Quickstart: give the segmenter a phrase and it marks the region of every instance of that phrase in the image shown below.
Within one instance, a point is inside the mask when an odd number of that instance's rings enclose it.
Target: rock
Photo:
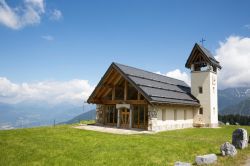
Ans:
[[[191,164],[189,163],[177,161],[177,163],[176,161],[174,166],[191,166]]]
[[[217,160],[217,156],[214,154],[209,154],[201,156],[196,156],[196,159],[195,160],[197,165],[201,165],[212,164],[216,162]]]
[[[247,131],[245,129],[241,128],[240,128],[238,129],[237,129],[233,132],[232,137],[232,143],[236,148],[243,149],[247,147],[248,145],[248,138]]]
[[[225,143],[221,145],[220,149],[222,156],[235,156],[237,153],[237,151],[234,145],[233,145],[228,142]]]

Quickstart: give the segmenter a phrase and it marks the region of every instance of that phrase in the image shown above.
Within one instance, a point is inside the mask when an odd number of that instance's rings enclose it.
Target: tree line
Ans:
[[[236,115],[232,114],[228,114],[230,115],[219,115],[219,121],[220,121],[226,124],[227,123],[229,123],[231,125],[250,125],[250,116],[235,114]]]

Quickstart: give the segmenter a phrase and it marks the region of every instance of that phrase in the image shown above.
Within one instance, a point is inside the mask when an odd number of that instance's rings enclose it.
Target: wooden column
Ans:
[[[125,80],[124,93],[124,101],[128,100],[127,99],[127,92],[128,90],[127,89],[128,85],[127,80]]]
[[[120,125],[120,111],[121,113],[120,108],[118,108],[117,119],[117,126],[119,129]]]
[[[133,111],[133,107],[130,108],[129,117],[129,128],[132,128],[132,123],[133,117],[132,119]]]
[[[115,87],[113,87],[112,90],[112,100],[115,100]]]
[[[140,100],[140,93],[138,91],[137,96],[137,100]]]

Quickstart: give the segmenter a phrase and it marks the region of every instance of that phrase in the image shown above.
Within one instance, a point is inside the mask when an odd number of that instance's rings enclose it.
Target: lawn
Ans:
[[[229,126],[216,129],[202,128],[204,129],[195,128],[163,132],[151,135],[119,135],[81,130],[73,128],[69,125],[62,125],[54,127],[42,127],[27,129],[21,129],[5,131],[0,131],[0,165],[6,166],[9,165],[92,165],[115,165],[131,165],[135,166],[142,165],[173,165],[174,162],[179,160],[193,163],[196,155],[215,153],[219,155],[219,146],[226,141],[231,141],[231,135],[234,129],[239,128],[236,126]],[[238,151],[237,157],[232,158],[219,156],[219,160],[217,165],[242,165],[250,153],[250,148]],[[249,133],[250,127],[244,127]]]

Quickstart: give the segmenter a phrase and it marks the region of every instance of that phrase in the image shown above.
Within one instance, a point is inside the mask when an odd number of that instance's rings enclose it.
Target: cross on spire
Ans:
[[[205,40],[206,41],[203,37],[200,41],[200,42],[202,45],[203,47],[204,45]]]

